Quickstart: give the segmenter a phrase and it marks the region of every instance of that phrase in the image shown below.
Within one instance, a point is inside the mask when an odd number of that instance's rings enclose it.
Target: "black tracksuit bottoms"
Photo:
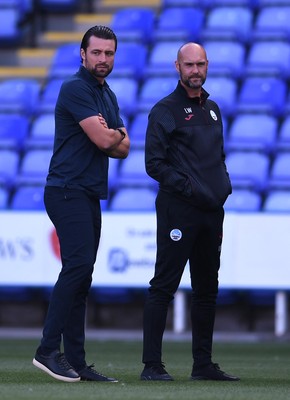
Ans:
[[[144,309],[143,334],[143,364],[162,363],[162,341],[165,328],[168,308],[169,304],[173,299],[180,282],[187,261],[189,261],[190,276],[192,289],[191,305],[192,341],[192,353],[194,365],[201,366],[212,362],[212,343],[218,287],[218,272],[220,265],[220,258],[222,239],[224,212],[223,207],[213,211],[205,211],[197,208],[191,204],[165,192],[159,191],[156,200],[157,228],[157,252],[154,276],[151,281],[147,298]]]
[[[44,197],[45,204],[48,215],[55,227],[59,239],[61,252],[62,268],[53,290],[43,331],[43,337],[38,351],[44,354],[48,354],[53,351],[60,348],[62,340],[65,355],[69,363],[78,371],[86,366],[84,345],[85,339],[85,322],[87,297],[91,284],[94,265],[99,244],[101,225],[101,213],[99,200],[88,196],[85,191],[54,187],[46,187]]]

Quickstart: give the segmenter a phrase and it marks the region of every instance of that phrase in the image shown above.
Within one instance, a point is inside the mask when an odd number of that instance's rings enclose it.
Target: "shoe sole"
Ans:
[[[210,381],[208,380],[219,382],[217,381],[226,382],[235,382],[241,380],[239,379],[217,379],[201,376],[199,376],[193,377],[191,375],[190,379],[194,381],[197,380],[203,380]]]
[[[80,381],[81,378],[80,377],[74,378],[67,377],[60,375],[56,374],[44,365],[38,361],[34,358],[32,362],[34,366],[35,366],[48,374],[54,378],[61,381],[68,382],[76,382]]]
[[[140,380],[147,381],[172,381],[175,379],[171,378],[158,378],[160,379],[156,378],[148,377],[141,376],[140,379]]]

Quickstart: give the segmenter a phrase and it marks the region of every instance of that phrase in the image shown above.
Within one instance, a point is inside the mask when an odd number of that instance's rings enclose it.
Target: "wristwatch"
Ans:
[[[122,140],[126,137],[126,133],[120,128],[115,129],[118,130],[122,136]]]

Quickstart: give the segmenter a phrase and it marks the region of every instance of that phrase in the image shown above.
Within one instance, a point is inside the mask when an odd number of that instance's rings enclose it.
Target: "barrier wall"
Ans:
[[[224,228],[224,238],[222,250],[220,277],[220,288],[253,288],[290,289],[290,215],[278,214],[242,214],[226,213]],[[60,263],[58,241],[53,227],[45,212],[1,212],[0,217],[0,285],[18,285],[39,286],[53,285],[60,269]],[[154,213],[109,213],[104,212],[102,234],[98,256],[95,266],[93,281],[93,286],[108,286],[147,287],[153,273],[156,248],[155,242],[156,224]],[[189,275],[186,267],[180,288],[190,288]]]
[[[290,289],[290,215],[261,213],[255,214],[227,213],[225,219],[220,275],[220,288],[247,289],[272,289],[276,291],[275,314],[275,334],[281,337],[287,330],[287,296],[286,291]],[[45,212],[1,212],[0,217],[0,285],[49,286],[54,285],[61,267],[58,240],[53,227]],[[92,285],[98,286],[146,288],[153,274],[156,248],[155,240],[156,228],[155,213],[108,213],[104,212],[102,234]],[[174,332],[185,331],[185,297],[184,290],[190,288],[188,267],[186,267],[179,290],[176,294],[174,304]]]

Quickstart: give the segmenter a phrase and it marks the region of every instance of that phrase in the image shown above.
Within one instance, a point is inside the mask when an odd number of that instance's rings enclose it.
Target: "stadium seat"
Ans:
[[[203,41],[214,40],[223,40],[238,41],[244,43],[248,43],[251,38],[252,27],[253,23],[253,12],[250,8],[238,6],[234,7],[230,6],[224,6],[222,7],[215,7],[210,9],[207,16],[206,23],[202,32],[201,37]]]
[[[45,114],[40,114],[33,122],[30,132],[30,136],[26,141],[26,150],[27,148],[31,149],[34,148],[38,149],[43,148],[52,149],[53,145],[55,130],[55,121],[53,113],[49,113]]]
[[[237,94],[238,86],[236,80],[230,77],[216,76],[212,76],[209,74],[204,85],[204,89],[209,93],[211,99],[217,102],[222,112],[222,115],[227,116],[231,115],[235,113],[235,107],[237,98]]]
[[[256,212],[260,211],[261,203],[261,195],[257,192],[252,190],[244,189],[234,189],[232,194],[228,198],[225,203],[224,207],[226,211],[243,212]]]
[[[46,113],[44,112],[50,113],[54,112],[55,107],[56,103],[59,93],[61,85],[63,82],[63,78],[56,78],[48,81],[40,94],[40,96],[38,108],[38,113]]]
[[[270,212],[285,212],[289,213],[290,211],[290,191],[288,190],[271,190],[265,200],[264,204],[263,211]]]
[[[171,40],[175,41],[180,40],[185,42],[192,41],[199,41],[201,29],[202,29],[204,21],[204,13],[202,9],[194,7],[185,7],[187,8],[181,6],[177,7],[171,7],[163,9],[159,15],[154,32],[154,40],[159,41],[163,40],[167,41]]]
[[[151,43],[153,37],[152,37],[155,20],[155,13],[153,9],[149,7],[126,7],[117,9],[113,16],[110,26],[112,28],[120,42],[125,41],[129,41],[142,43],[147,44]]]
[[[280,128],[280,132],[279,130],[278,137],[276,143],[276,147],[277,151],[290,151],[290,116],[288,115],[282,122]]]
[[[252,37],[253,35],[253,40],[284,40],[288,41],[290,37],[290,27],[289,23],[290,15],[290,4],[288,1],[288,4],[284,6],[280,5],[274,6],[263,6],[260,4],[259,10],[253,30]]]
[[[227,155],[226,162],[232,185],[234,189],[249,189],[254,190],[260,192],[264,191],[267,187],[270,162],[269,158],[267,155],[252,151],[253,152],[239,151],[233,151]]]
[[[133,79],[142,80],[144,75],[148,51],[145,45],[132,42],[119,42],[117,50],[115,57],[113,73],[112,75],[114,78],[119,77],[128,77]],[[130,62],[127,61],[130,60]]]
[[[44,186],[19,186],[16,190],[12,198],[11,205],[11,209],[16,210],[45,210],[43,199]]]
[[[130,117],[136,110],[137,97],[138,87],[138,83],[136,79],[132,78],[121,77],[119,78],[108,78],[108,83],[110,87],[116,95],[121,113],[125,115],[126,117]]]
[[[243,82],[238,97],[237,112],[264,112],[271,113],[276,116],[281,116],[284,114],[287,88],[285,81],[281,79],[272,77],[247,77]]]
[[[159,77],[170,76],[177,77],[177,73],[175,67],[175,62],[177,58],[177,53],[179,49],[183,43],[182,41],[161,41],[154,44],[149,55],[148,63],[145,69],[145,78],[155,76]]]
[[[29,149],[24,155],[19,169],[19,173],[16,181],[18,185],[23,184],[35,184],[40,185],[45,184],[45,182],[48,171],[50,160],[52,153],[52,149]]]
[[[33,115],[36,110],[37,104],[39,99],[40,85],[38,81],[33,79],[25,78],[10,78],[12,79],[7,79],[0,82],[0,113],[21,113],[29,116]]]
[[[0,48],[19,45],[23,37],[23,33],[21,28],[19,26],[21,15],[21,11],[15,6],[11,5],[10,7],[1,7],[0,12],[1,16],[0,33]]]
[[[48,78],[51,79],[59,78],[64,79],[73,74],[77,72],[81,64],[80,49],[80,43],[67,43],[59,45],[55,52],[50,68],[48,72]]]
[[[19,152],[16,150],[10,150],[0,149],[0,180],[3,185],[7,187],[9,187],[13,186],[15,177],[17,175],[19,164]]]
[[[163,0],[161,1],[162,5],[162,9],[168,8],[171,7],[191,7],[195,6],[199,7],[203,7],[207,0]]]
[[[78,0],[38,0],[38,5],[41,10],[41,11],[48,12],[56,13],[63,12],[69,13],[77,10]]]
[[[209,75],[220,75],[229,77],[237,79],[241,79],[244,75],[245,57],[246,53],[245,50],[245,46],[240,42],[236,41],[217,41],[214,40],[210,41],[205,41],[203,45],[207,53],[207,57],[209,61]]]
[[[146,172],[145,167],[145,160],[144,151],[140,149],[133,149],[130,153],[129,157],[121,161],[120,165],[118,182],[118,186],[127,186],[131,187],[135,186],[140,187],[156,187],[157,185],[156,181],[149,177]]]
[[[287,79],[290,75],[290,44],[284,41],[275,41],[267,40],[269,41],[254,42],[250,48],[249,51],[246,64],[245,72],[247,76],[272,76],[281,77]]]
[[[227,151],[238,150],[251,150],[260,151],[266,153],[272,153],[276,148],[276,140],[278,132],[278,120],[273,116],[265,114],[240,114],[235,117],[229,130],[226,147]]]
[[[156,191],[152,189],[148,188],[132,188],[129,187],[125,188],[120,188],[115,194],[112,199],[109,207],[110,211],[153,211],[155,208]]]
[[[148,113],[146,112],[139,112],[134,118],[130,126],[130,136],[131,146],[134,148],[143,148],[144,150],[146,132],[148,121]]]
[[[273,162],[269,177],[268,185],[270,189],[283,189],[285,188],[290,189],[290,152],[278,152]]]
[[[108,184],[109,190],[110,191],[114,190],[117,186],[118,184],[119,174],[120,164],[120,160],[116,158],[109,158],[108,180]]]
[[[9,193],[7,189],[3,187],[0,187],[0,210],[6,209],[8,206]]]
[[[177,78],[169,77],[153,77],[146,80],[140,90],[137,107],[139,112],[149,112],[154,104],[158,101],[164,97],[168,95],[176,88],[177,84]]]
[[[21,151],[26,140],[28,136],[29,130],[29,119],[25,115],[13,114],[0,114],[0,149],[13,149],[19,151]]]

